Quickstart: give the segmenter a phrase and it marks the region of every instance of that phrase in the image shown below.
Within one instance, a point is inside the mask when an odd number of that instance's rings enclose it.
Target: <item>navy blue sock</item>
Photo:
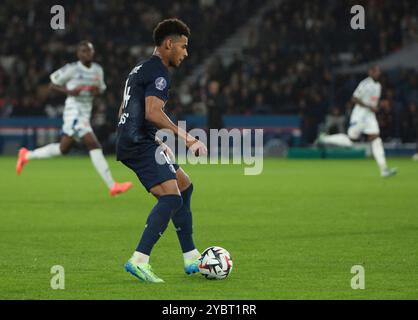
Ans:
[[[188,252],[195,249],[195,247],[192,236],[192,213],[190,208],[191,198],[193,190],[193,183],[186,190],[181,193],[183,200],[183,204],[181,208],[173,215],[172,220],[176,229],[178,238],[182,249],[183,253]]]
[[[146,224],[146,226],[136,250],[146,255],[150,255],[152,248],[162,235],[166,229],[170,220],[173,215],[182,205],[182,197],[175,195],[166,195],[160,197],[156,205],[154,206],[149,215]]]

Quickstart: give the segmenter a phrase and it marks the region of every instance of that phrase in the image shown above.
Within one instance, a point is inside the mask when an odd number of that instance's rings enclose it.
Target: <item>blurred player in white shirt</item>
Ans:
[[[68,64],[49,75],[51,80],[50,89],[67,94],[63,116],[62,137],[60,143],[55,143],[30,151],[25,148],[19,149],[18,159],[16,169],[19,176],[25,164],[30,160],[48,158],[67,154],[71,149],[75,141],[81,140],[88,149],[93,164],[97,171],[108,187],[110,195],[114,196],[130,189],[132,186],[132,182],[118,183],[114,181],[105,158],[103,154],[101,146],[96,137],[91,127],[90,123],[93,101],[94,97],[99,95],[105,91],[106,87],[104,80],[103,68],[98,64],[93,62],[94,48],[90,42],[82,41],[77,45],[77,56],[79,61]]]
[[[383,143],[380,137],[380,132],[378,123],[376,117],[376,113],[378,110],[378,105],[381,94],[381,85],[378,81],[381,73],[379,66],[373,66],[368,71],[369,77],[361,81],[353,94],[352,100],[355,105],[350,118],[348,134],[321,135],[318,143],[335,145],[345,147],[351,147],[354,141],[358,140],[362,134],[367,135],[370,142],[373,155],[378,165],[382,177],[389,177],[395,175],[397,171],[396,168],[388,168],[386,161]]]

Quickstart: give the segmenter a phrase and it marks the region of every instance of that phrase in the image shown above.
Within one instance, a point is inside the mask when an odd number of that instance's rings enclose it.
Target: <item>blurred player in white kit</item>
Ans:
[[[378,165],[382,177],[389,177],[394,176],[397,172],[397,168],[389,168],[386,162],[385,153],[382,140],[381,141],[379,126],[376,117],[376,113],[378,109],[379,100],[381,95],[381,85],[378,81],[381,73],[379,66],[376,65],[369,68],[368,73],[369,76],[360,82],[353,94],[352,101],[355,105],[350,118],[350,122],[348,130],[348,134],[320,135],[318,142],[321,144],[330,144],[345,147],[349,147],[353,146],[353,142],[359,139],[362,134],[367,135],[368,140],[371,144],[372,153]]]
[[[16,168],[17,173],[19,176],[25,164],[30,160],[48,158],[67,154],[77,140],[81,140],[87,148],[93,164],[99,174],[108,187],[110,195],[114,196],[129,190],[132,186],[131,182],[118,183],[114,181],[100,144],[97,139],[91,127],[90,122],[93,101],[94,97],[99,95],[105,91],[106,87],[103,70],[99,64],[93,62],[94,50],[93,44],[87,41],[81,41],[77,47],[77,56],[79,61],[67,64],[50,75],[51,82],[50,89],[67,94],[63,116],[63,120],[62,135],[60,143],[55,143],[30,151],[24,147],[19,150]]]

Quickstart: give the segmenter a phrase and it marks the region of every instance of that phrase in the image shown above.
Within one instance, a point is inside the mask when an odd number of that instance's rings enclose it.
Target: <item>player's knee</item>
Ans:
[[[181,191],[182,198],[187,200],[191,198],[194,188],[193,184],[190,181],[190,184],[185,188]]]
[[[164,191],[163,187],[161,185],[157,185],[150,189],[150,193],[155,197],[158,199],[166,194]]]
[[[180,192],[178,184],[176,179],[174,179],[165,182],[161,184],[163,192],[163,195],[174,195],[174,194],[179,196],[181,195]]]
[[[86,133],[82,138],[84,144],[88,150],[100,149],[102,148],[101,145],[93,133]]]
[[[71,149],[71,147],[64,146],[60,145],[60,151],[62,155],[65,155],[69,153]]]
[[[180,190],[182,192],[188,189],[192,183],[188,175],[180,168],[179,168],[176,173],[176,176],[178,187]]]
[[[172,194],[174,195],[166,195],[159,198],[159,201],[164,202],[168,205],[173,212],[174,212],[181,208],[183,204],[183,200],[181,196],[180,195],[176,195]]]
[[[102,149],[101,145],[100,144],[100,143],[93,141],[88,141],[90,142],[85,142],[85,144],[87,148],[89,151],[97,149]]]
[[[150,189],[150,193],[158,199],[159,199],[164,196],[171,195],[176,195],[180,197],[181,197],[181,195],[178,187],[176,183],[174,186],[169,186],[162,184],[155,186]]]
[[[190,189],[193,190],[193,185],[190,179],[186,179],[188,180],[179,181],[178,186],[181,193],[182,193]]]
[[[358,140],[359,136],[358,132],[354,130],[348,130],[348,133],[347,134],[350,140],[353,141],[354,141]]]
[[[176,211],[182,207],[183,205],[183,200],[181,196],[176,196],[175,204],[174,202],[173,205],[174,210],[176,210]]]

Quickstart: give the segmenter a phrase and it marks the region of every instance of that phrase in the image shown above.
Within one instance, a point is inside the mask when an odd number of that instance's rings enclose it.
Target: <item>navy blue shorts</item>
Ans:
[[[121,160],[122,163],[136,173],[137,177],[149,193],[151,188],[168,180],[176,179],[176,172],[179,168],[178,164],[175,163],[170,160],[167,154],[163,155],[157,152],[158,146],[157,144],[149,147],[144,151],[140,153],[134,158]]]

